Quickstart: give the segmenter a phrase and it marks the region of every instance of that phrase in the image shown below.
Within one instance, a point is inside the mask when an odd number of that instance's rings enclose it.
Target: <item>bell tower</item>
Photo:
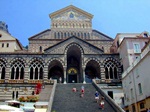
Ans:
[[[49,16],[51,19],[51,27],[52,37],[54,37],[56,39],[63,39],[73,36],[73,35],[80,38],[85,39],[90,39],[92,31],[92,22],[91,22],[93,17],[94,16],[89,13],[84,11],[72,5],[71,5],[67,7],[66,7],[51,14]]]

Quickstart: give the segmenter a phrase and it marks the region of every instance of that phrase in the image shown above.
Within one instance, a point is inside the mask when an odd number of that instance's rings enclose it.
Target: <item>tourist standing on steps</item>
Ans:
[[[104,97],[102,97],[100,101],[100,107],[103,111],[104,109]]]
[[[97,90],[95,93],[95,99],[98,104],[99,98],[99,94]]]
[[[84,97],[84,90],[85,92],[84,87],[82,84],[81,89],[81,97]]]

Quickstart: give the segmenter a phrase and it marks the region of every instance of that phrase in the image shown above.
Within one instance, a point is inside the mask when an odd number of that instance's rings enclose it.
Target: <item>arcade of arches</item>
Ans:
[[[110,57],[106,57],[106,59],[102,61],[97,58],[89,58],[88,57],[86,61],[82,61],[84,60],[84,52],[82,48],[78,44],[74,43],[69,45],[66,48],[64,57],[64,61],[63,61],[59,58],[54,58],[50,60],[46,63],[42,58],[34,58],[32,59],[28,62],[26,62],[24,58],[17,58],[10,61],[10,65],[9,66],[7,61],[1,58],[0,61],[0,79],[4,79],[7,78],[13,80],[25,80],[23,79],[32,80],[45,80],[56,79],[59,81],[60,76],[61,77],[61,81],[65,83],[88,83],[92,82],[92,79],[100,79],[100,80],[105,82],[107,80],[120,80],[120,73],[121,75],[120,67],[120,63],[114,58]],[[9,69],[10,73],[8,73],[8,71],[5,71]]]

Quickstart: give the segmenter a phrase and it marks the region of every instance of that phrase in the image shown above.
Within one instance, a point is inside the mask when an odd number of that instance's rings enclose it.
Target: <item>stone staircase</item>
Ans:
[[[77,83],[75,84],[57,84],[52,107],[52,111],[50,112],[115,112],[115,110],[111,107],[107,101],[105,101],[105,108],[106,109],[102,110],[99,108],[99,104],[97,104],[95,100],[95,96],[94,95],[96,90],[92,84],[82,84]],[[80,97],[80,93],[81,87],[83,85],[85,89],[85,93],[83,98]],[[73,92],[72,89],[73,87],[77,88],[77,92]]]
[[[52,90],[53,85],[45,85],[40,94],[39,95],[39,101],[49,102],[49,100]]]

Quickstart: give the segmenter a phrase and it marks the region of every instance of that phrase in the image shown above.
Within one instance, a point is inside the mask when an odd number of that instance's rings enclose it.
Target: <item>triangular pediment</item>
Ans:
[[[77,37],[73,36],[69,38],[67,38],[67,39],[56,44],[55,45],[48,48],[44,50],[45,52],[45,54],[64,54],[66,47],[70,45],[71,44],[76,44],[80,46],[83,50],[84,54],[103,54],[103,50],[102,50],[99,48],[81,39]]]
[[[90,21],[93,17],[93,15],[78,8],[72,5],[69,6],[64,8],[53,13],[49,15],[52,21],[55,20],[79,20]]]

